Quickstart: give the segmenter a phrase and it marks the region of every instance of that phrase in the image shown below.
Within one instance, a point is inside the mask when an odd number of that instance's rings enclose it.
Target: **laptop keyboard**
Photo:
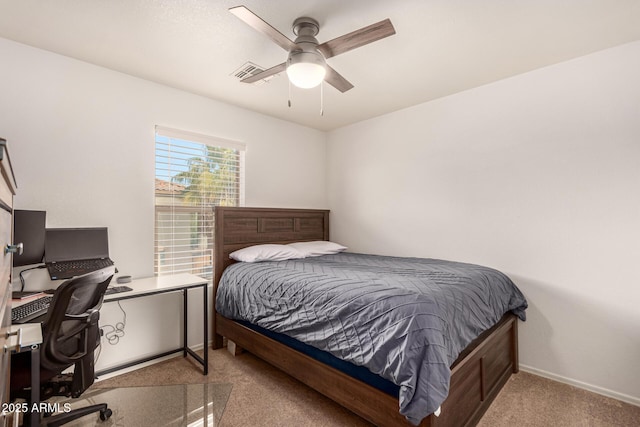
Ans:
[[[54,296],[45,296],[26,303],[20,306],[12,308],[11,312],[12,318],[12,323],[24,323],[36,318],[46,313]]]
[[[95,271],[113,265],[113,262],[109,259],[93,259],[89,260],[66,261],[46,264],[52,279],[66,279]]]

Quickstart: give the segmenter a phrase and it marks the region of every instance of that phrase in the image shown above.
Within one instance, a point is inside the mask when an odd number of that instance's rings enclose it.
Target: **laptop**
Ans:
[[[45,233],[45,251],[44,258],[51,280],[67,279],[101,269],[114,264],[109,257],[108,238],[108,231],[106,227],[98,227],[94,228],[46,228]]]

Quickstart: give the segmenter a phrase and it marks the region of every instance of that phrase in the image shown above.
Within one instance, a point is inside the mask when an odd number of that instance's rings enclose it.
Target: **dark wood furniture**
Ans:
[[[215,297],[219,281],[224,269],[232,263],[228,255],[235,250],[252,245],[268,243],[286,243],[329,239],[329,211],[321,210],[215,207],[215,227],[213,349],[223,347],[223,337],[261,358],[378,426],[390,426],[411,425],[399,412],[399,404],[397,399],[316,360],[252,330],[215,312]],[[438,417],[431,415],[423,420],[420,426],[429,427],[476,425],[512,373],[518,372],[517,324],[515,315],[506,314],[499,323],[484,333],[468,346],[453,364],[449,395],[442,407],[442,414]]]
[[[11,322],[11,285],[12,253],[4,249],[12,245],[12,229],[13,197],[16,192],[16,184],[5,140],[0,138],[0,242],[2,246],[0,256],[0,346],[2,350],[0,357],[0,404],[7,403],[9,398],[10,353],[9,342]],[[0,426],[9,425],[12,421],[13,414],[0,412]]]

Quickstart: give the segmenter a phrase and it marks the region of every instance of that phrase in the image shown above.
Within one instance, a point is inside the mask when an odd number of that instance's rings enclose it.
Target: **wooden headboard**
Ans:
[[[268,208],[232,207],[224,207],[216,206],[215,212],[214,286],[214,298],[221,275],[225,268],[235,261],[229,259],[229,254],[235,250],[254,245],[272,243],[284,244],[302,241],[329,240],[329,210],[305,209]]]

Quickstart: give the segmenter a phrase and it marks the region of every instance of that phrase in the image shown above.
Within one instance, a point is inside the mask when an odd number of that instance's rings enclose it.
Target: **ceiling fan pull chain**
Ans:
[[[320,115],[323,116],[323,88],[324,86],[322,81],[320,84]]]
[[[289,80],[288,85],[288,107],[291,108],[291,83]]]

